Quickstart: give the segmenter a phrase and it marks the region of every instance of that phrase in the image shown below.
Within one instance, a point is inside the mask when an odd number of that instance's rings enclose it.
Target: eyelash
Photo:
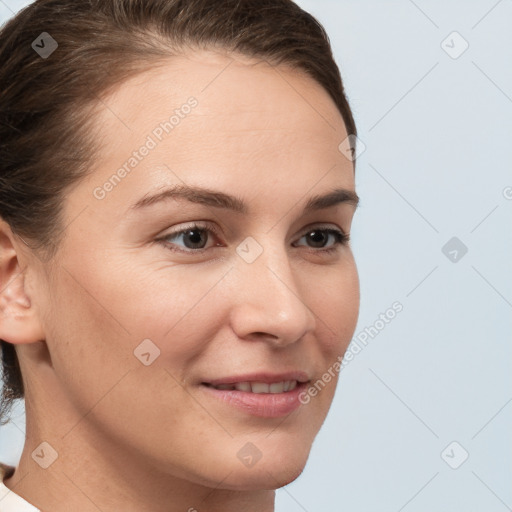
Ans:
[[[193,253],[198,253],[200,254],[208,250],[204,248],[198,249],[190,249],[186,250],[180,249],[176,249],[173,244],[167,241],[168,238],[184,235],[190,231],[202,231],[219,236],[220,236],[216,229],[211,227],[203,226],[194,223],[190,226],[178,231],[166,234],[166,235],[155,240],[156,242],[160,243],[170,250],[175,252],[188,254]],[[340,230],[332,228],[318,228],[308,229],[300,238],[304,237],[314,231],[321,231],[325,233],[334,235],[335,239],[334,245],[326,249],[319,248],[321,249],[310,248],[315,252],[319,252],[325,254],[330,254],[339,250],[341,246],[347,246],[350,240],[350,235]]]

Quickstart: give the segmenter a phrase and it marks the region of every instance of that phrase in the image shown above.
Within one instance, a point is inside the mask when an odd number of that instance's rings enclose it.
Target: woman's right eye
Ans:
[[[208,238],[207,234],[212,234],[217,235],[216,231],[211,228],[195,224],[184,229],[170,233],[169,233],[155,241],[161,243],[170,250],[188,253],[192,252],[197,253],[201,253],[206,250],[204,246]],[[176,242],[170,242],[170,240],[178,240],[181,238],[186,249],[176,249]]]

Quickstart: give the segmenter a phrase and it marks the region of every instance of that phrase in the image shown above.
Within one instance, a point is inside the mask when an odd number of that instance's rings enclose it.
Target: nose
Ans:
[[[304,291],[311,288],[306,278],[299,280],[297,276],[298,270],[294,272],[284,249],[277,251],[265,251],[253,262],[238,261],[236,267],[236,281],[232,298],[233,304],[230,316],[232,328],[240,339],[251,340],[261,340],[271,344],[277,348],[286,346],[301,339],[315,328],[316,318],[307,301]]]

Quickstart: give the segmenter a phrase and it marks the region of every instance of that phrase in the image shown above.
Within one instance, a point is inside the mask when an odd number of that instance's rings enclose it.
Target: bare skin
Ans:
[[[89,176],[70,191],[64,203],[65,237],[50,268],[42,263],[2,220],[0,224],[0,338],[15,343],[26,385],[27,439],[18,468],[4,484],[43,511],[272,512],[276,490],[297,478],[303,470],[314,439],[326,417],[335,392],[337,375],[310,402],[281,417],[260,417],[211,397],[202,383],[210,379],[265,371],[274,374],[300,369],[315,383],[345,351],[356,327],[359,305],[359,281],[351,248],[323,229],[350,232],[355,205],[346,200],[324,209],[302,213],[310,198],[339,189],[355,192],[353,164],[337,148],[348,134],[337,108],[321,85],[299,72],[242,57],[210,52],[199,52],[175,58],[120,85],[98,108],[97,125],[103,145]],[[141,198],[169,186],[187,184],[233,195],[246,202],[247,214],[179,199],[169,199],[141,209],[129,210]],[[151,134],[156,143],[132,170],[111,186],[105,184]],[[153,130],[192,97],[198,102],[192,109],[182,108],[177,125],[158,140]],[[44,470],[31,454],[45,441],[58,453],[57,459]],[[133,353],[145,338],[160,350],[158,357],[147,366]],[[236,454],[250,442],[260,451],[261,459],[250,468]],[[236,251],[238,247],[261,252],[250,264]],[[197,235],[175,234],[196,222],[203,230]],[[250,236],[252,245],[241,245]]]

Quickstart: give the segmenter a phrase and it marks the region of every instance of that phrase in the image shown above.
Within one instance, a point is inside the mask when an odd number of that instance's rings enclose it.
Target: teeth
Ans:
[[[282,393],[284,390],[284,382],[279,382],[281,383],[274,383],[270,384],[269,388],[271,393]]]
[[[285,381],[268,384],[269,383],[257,382],[241,382],[233,384],[223,384],[212,386],[216,389],[223,390],[236,390],[246,392],[250,392],[258,394],[268,393],[272,394],[281,393],[294,390],[297,385],[297,380],[292,380],[290,381]]]
[[[255,382],[251,384],[252,392],[253,393],[269,393],[270,391],[270,385],[266,383],[263,383]]]
[[[251,384],[248,382],[241,382],[235,384],[235,388],[240,391],[249,392],[251,392]]]

